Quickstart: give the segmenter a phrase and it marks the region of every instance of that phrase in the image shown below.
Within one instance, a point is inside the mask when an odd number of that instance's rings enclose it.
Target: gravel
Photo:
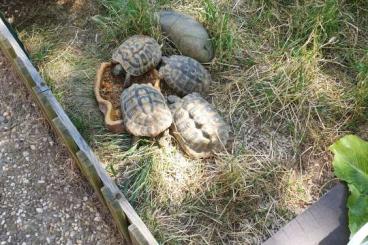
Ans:
[[[110,217],[97,200],[96,196],[81,175],[63,145],[59,144],[50,130],[44,118],[23,85],[13,73],[2,54],[0,54],[0,244],[111,244],[121,244],[121,239],[111,221]]]

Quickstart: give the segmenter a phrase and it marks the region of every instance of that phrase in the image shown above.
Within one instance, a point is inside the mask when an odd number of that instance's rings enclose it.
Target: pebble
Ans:
[[[79,174],[68,168],[67,161],[68,161],[67,152],[57,144],[49,130],[39,119],[42,115],[38,108],[31,105],[35,105],[32,97],[26,94],[26,89],[15,75],[11,75],[10,67],[6,68],[6,63],[0,53],[0,177],[0,244],[17,244],[21,245],[32,244],[78,244],[82,242],[88,244],[120,244],[120,238],[113,228],[104,224],[101,229],[90,225],[99,210],[94,205],[91,212],[79,204],[82,198],[87,197],[89,192],[85,188],[89,185],[75,176]],[[7,124],[10,118],[14,121],[15,128]],[[74,237],[68,237],[64,235],[68,232]]]

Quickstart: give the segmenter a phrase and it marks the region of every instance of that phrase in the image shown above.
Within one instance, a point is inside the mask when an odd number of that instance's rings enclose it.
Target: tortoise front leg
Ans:
[[[132,146],[137,145],[140,139],[140,137],[138,136],[132,135],[132,141],[131,139]]]
[[[165,149],[169,147],[171,142],[171,137],[169,131],[169,129],[167,129],[158,137],[157,142],[159,146],[160,147]]]
[[[160,81],[161,80],[157,79],[154,84],[154,87],[158,89],[159,91],[160,89]]]
[[[131,75],[127,73],[125,79],[123,86],[124,89],[130,87],[132,83],[131,76]]]
[[[161,78],[159,73],[155,68],[153,71],[154,82],[153,83],[154,87],[158,89],[158,90],[162,90],[160,88],[160,82]]]

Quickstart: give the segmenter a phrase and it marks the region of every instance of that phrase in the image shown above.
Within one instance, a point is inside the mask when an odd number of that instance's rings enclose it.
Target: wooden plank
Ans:
[[[46,96],[42,93],[37,93],[34,86],[34,88],[32,89],[36,98],[36,100],[41,108],[45,115],[46,119],[48,119],[50,124],[52,124],[52,119],[56,118],[57,116],[57,115],[52,106],[49,102]]]
[[[23,78],[31,89],[37,93],[45,92],[43,91],[49,90],[49,88],[46,84],[46,83],[42,81],[38,83],[35,82],[34,79],[31,74],[29,68],[25,65],[23,60],[18,57],[15,59],[14,60],[14,64],[19,73]]]
[[[133,245],[149,245],[148,241],[145,239],[144,235],[141,234],[139,229],[138,229],[136,225],[132,224],[128,227],[128,228],[131,240]]]
[[[112,193],[120,193],[119,189],[111,179],[108,175],[106,171],[102,166],[102,165],[89,146],[85,141],[64,111],[50,90],[49,90],[42,93],[42,94],[47,102],[53,109],[57,116],[60,120],[60,123],[64,125],[65,129],[72,138],[80,150],[82,152],[83,152],[88,159],[93,165],[99,177],[102,181],[105,186],[110,189]]]
[[[135,229],[139,230],[135,233],[139,233],[140,238],[139,239],[139,240],[143,239],[145,242],[142,244],[157,245],[158,243],[155,239],[152,234],[148,229],[147,227],[140,218],[124,195],[122,195],[118,198],[117,199],[117,203],[119,206],[124,212],[128,219],[130,223],[135,225]]]
[[[9,39],[4,38],[0,38],[0,45],[2,49],[3,50],[4,50],[6,55],[11,59],[13,59],[17,57],[17,55],[13,48],[12,47],[12,46],[8,40]]]
[[[343,245],[347,244],[349,237],[346,202],[347,198],[347,188],[342,184],[337,184],[325,195],[318,201],[301,214],[291,221],[263,244],[266,245],[310,245],[314,244],[327,245]]]
[[[27,67],[24,64],[21,59],[17,57],[13,61],[14,64],[16,69],[18,70],[18,74],[20,74],[25,82],[29,85],[27,86],[33,89],[36,85],[33,79],[28,71]]]
[[[1,11],[0,12],[0,17],[3,22],[6,26],[9,31],[10,31],[12,35],[16,40],[19,45],[26,54],[28,58],[29,56],[29,55],[26,50],[23,44],[20,40],[18,35],[16,31],[7,20],[7,19]]]
[[[103,187],[102,186],[101,191],[106,201],[108,207],[114,219],[118,229],[128,243],[131,243],[131,240],[130,235],[128,231],[128,221],[126,215],[123,211],[119,206],[116,200],[116,196],[112,193],[110,192],[109,188]]]
[[[118,188],[108,175],[97,158],[94,154],[91,149],[80,134],[62,108],[50,90],[46,90],[38,94],[41,99],[42,104],[47,104],[47,107],[52,108],[52,110],[47,110],[48,116],[54,117],[53,112],[60,120],[60,124],[64,127],[66,132],[71,136],[75,143],[81,151],[85,154],[88,159],[94,166],[96,170],[98,175],[104,184],[104,186],[108,187],[113,193],[120,193],[120,190]],[[23,64],[28,73],[34,82],[36,87],[43,88],[45,84],[42,78],[29,60],[27,56],[10,32],[3,21],[0,19],[0,34],[1,38],[8,40],[11,46],[16,53],[19,59],[18,63]]]
[[[92,163],[90,163],[88,159],[84,153],[80,151],[76,153],[76,155],[78,159],[77,163],[81,171],[86,178],[89,182],[95,191],[99,199],[103,204],[107,206],[106,200],[104,198],[101,192],[101,188],[103,187],[103,184],[101,180],[98,176],[96,171]]]
[[[41,107],[50,123],[60,135],[82,171],[100,196],[104,203],[108,203],[108,207],[115,218],[116,224],[121,226],[121,231],[125,238],[129,241],[128,222],[133,223],[137,234],[139,233],[149,244],[158,244],[143,222],[105,170],[100,162],[66,114],[61,106],[53,95],[51,91],[45,84],[43,80],[28,58],[26,54],[7,28],[2,19],[0,21],[0,40],[7,40],[8,47],[16,53],[16,58],[11,60],[27,86]],[[100,189],[101,185],[104,188]]]
[[[57,117],[53,119],[52,122],[59,135],[63,140],[63,142],[67,147],[70,153],[71,152],[74,156],[79,151],[78,147],[75,143],[72,136],[70,134],[67,130],[65,126],[58,117]]]
[[[36,87],[40,89],[41,92],[44,87],[45,87],[45,84],[42,78],[27,56],[23,49],[20,46],[17,41],[9,30],[6,25],[3,21],[4,20],[0,19],[0,34],[1,38],[0,40],[3,39],[7,41],[5,42],[9,49],[12,54],[14,53],[15,57],[12,57],[19,59],[18,63],[22,63],[34,82]]]

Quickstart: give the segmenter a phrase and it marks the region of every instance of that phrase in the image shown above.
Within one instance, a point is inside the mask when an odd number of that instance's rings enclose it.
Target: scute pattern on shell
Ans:
[[[175,103],[169,105],[173,115],[174,121],[173,127],[174,135],[183,149],[185,150],[188,155],[197,158],[209,157],[211,153],[223,150],[229,137],[230,127],[213,107],[203,98],[197,93],[193,93],[186,96],[182,99],[178,99]]]
[[[166,59],[165,60],[165,65],[161,67],[159,71],[161,76],[170,87],[178,93],[182,95],[186,95],[193,92],[197,92],[202,94],[206,92],[210,85],[211,81],[211,77],[208,71],[197,61],[189,57],[177,55],[173,55]]]
[[[161,60],[162,54],[161,49],[158,43],[153,38],[141,35],[136,35],[129,38],[119,46],[117,50],[114,52],[112,57],[113,61],[120,63],[123,67],[126,72],[134,76],[138,76],[143,74],[147,72],[157,66]]]
[[[161,92],[152,86],[145,84],[134,84],[126,90],[124,90],[121,96],[121,108],[123,117],[123,121],[127,131],[136,136],[143,136],[154,137],[170,127],[172,123],[172,115]]]

